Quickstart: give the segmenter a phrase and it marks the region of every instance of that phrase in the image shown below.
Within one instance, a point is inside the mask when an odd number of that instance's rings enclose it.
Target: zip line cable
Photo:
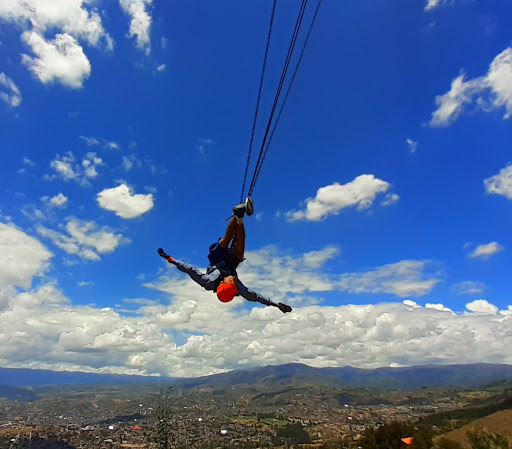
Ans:
[[[243,181],[241,197],[240,202],[244,201],[243,200],[250,161],[254,137],[260,102],[262,89],[264,78],[270,43],[273,24],[277,0],[274,0],[273,5],[268,32],[263,64],[258,93],[256,107],[251,134],[250,142],[246,166]]]
[[[251,183],[248,192],[248,196],[252,195],[269,147],[280,119],[297,73],[316,19],[321,2],[320,0],[318,2],[306,36],[304,42],[302,49],[296,64],[291,78],[271,133],[270,130],[288,70],[300,30],[305,12],[308,0],[302,0],[301,6],[296,21],[294,29],[276,93],[262,143]],[[243,182],[241,201],[243,200],[253,144],[254,136],[262,89],[270,41],[272,26],[274,19],[276,0],[274,2],[271,16],[263,66],[258,95],[255,115],[254,118],[248,155]]]
[[[262,167],[265,160],[268,149],[272,140],[283,111],[291,90],[292,86],[294,82],[301,62],[317,16],[322,0],[318,0],[318,2],[303,45],[302,49],[296,64],[281,106],[268,140],[260,162],[256,168],[249,192],[249,196],[251,196],[259,176]]]
[[[261,160],[264,147],[270,128],[271,124],[276,108],[289,65],[300,27],[308,0],[302,0],[301,7],[299,11],[291,41],[289,47],[287,56],[283,67],[280,81],[277,89],[272,108],[266,129],[257,162],[256,163],[256,170],[259,165]],[[252,192],[254,181],[255,169],[249,191],[249,197]]]

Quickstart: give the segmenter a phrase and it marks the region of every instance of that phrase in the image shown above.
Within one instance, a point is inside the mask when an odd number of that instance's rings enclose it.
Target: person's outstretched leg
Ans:
[[[245,245],[245,231],[243,221],[239,221],[241,222],[237,222],[235,230],[234,238],[233,242],[234,256],[241,261],[244,257]]]
[[[237,227],[237,222],[236,217],[233,216],[228,224],[224,237],[220,239],[219,244],[223,249],[227,249],[231,240],[234,238],[235,234],[235,230]]]

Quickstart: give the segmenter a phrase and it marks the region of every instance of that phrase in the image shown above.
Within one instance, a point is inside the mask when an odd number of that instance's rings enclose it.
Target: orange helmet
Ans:
[[[238,292],[238,291],[235,285],[232,284],[222,283],[217,287],[217,295],[218,299],[222,302],[230,302]]]

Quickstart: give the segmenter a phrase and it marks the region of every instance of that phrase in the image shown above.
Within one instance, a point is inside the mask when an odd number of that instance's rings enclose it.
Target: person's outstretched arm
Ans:
[[[272,306],[277,307],[284,313],[292,311],[291,307],[286,305],[282,303],[276,303],[249,289],[237,278],[235,278],[235,283],[238,290],[238,294],[245,298],[247,300],[255,302],[258,302],[267,306]]]
[[[207,290],[213,290],[220,273],[216,270],[209,274],[205,274],[200,271],[195,267],[189,264],[173,258],[173,257],[167,255],[163,250],[159,249],[158,253],[170,263],[175,265],[181,271],[189,275],[189,277],[201,286]]]

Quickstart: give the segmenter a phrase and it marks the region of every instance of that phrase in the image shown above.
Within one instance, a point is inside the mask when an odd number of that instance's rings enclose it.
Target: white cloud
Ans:
[[[135,37],[136,41],[136,46],[141,49],[146,49],[146,52],[149,53],[150,47],[150,40],[151,16],[148,11],[149,8],[152,3],[152,0],[118,0],[125,13],[129,14],[131,18],[129,33],[129,37]]]
[[[29,28],[29,26],[40,35],[57,28],[74,37],[86,40],[90,45],[98,45],[103,39],[108,45],[112,42],[110,37],[103,28],[99,14],[95,11],[86,9],[91,2],[84,0],[7,0],[0,3],[0,19],[18,24],[21,28]]]
[[[94,282],[90,281],[79,281],[75,284],[79,287],[81,287],[94,286]]]
[[[68,34],[57,34],[54,40],[48,41],[36,32],[23,32],[22,40],[31,47],[36,56],[35,58],[25,54],[22,55],[22,61],[43,84],[51,83],[57,81],[70,88],[82,88],[84,80],[89,77],[91,70],[91,66],[82,48],[72,36]]]
[[[100,16],[90,0],[5,0],[0,3],[0,21],[12,23],[22,30],[21,40],[31,48],[36,56],[22,55],[22,61],[42,83],[59,82],[70,88],[81,88],[85,79],[90,75],[91,69],[89,61],[78,41],[84,41],[90,45],[105,48],[109,50],[113,50],[113,40],[103,27]]]
[[[75,181],[84,186],[90,185],[90,180],[95,178],[98,176],[97,167],[104,165],[102,159],[96,156],[96,153],[90,152],[86,154],[80,163],[75,158],[72,152],[68,152],[63,156],[56,155],[56,157],[50,164],[51,168],[55,171],[57,175],[66,181]],[[44,178],[51,181],[53,178],[47,175]]]
[[[485,189],[487,193],[492,193],[502,195],[512,200],[512,165],[508,165],[508,166],[502,169],[499,174],[493,176],[484,180]]]
[[[475,258],[488,259],[495,254],[504,250],[504,247],[495,241],[487,244],[483,244],[479,245],[470,253],[466,256],[470,258]]]
[[[381,203],[381,205],[385,207],[394,204],[399,201],[400,198],[399,195],[398,195],[394,193],[387,193],[384,198],[384,199]]]
[[[453,284],[452,288],[456,293],[461,294],[482,294],[485,290],[485,284],[481,282],[475,281],[466,281],[462,282]]]
[[[377,195],[385,192],[390,188],[390,184],[377,178],[373,175],[364,174],[357,177],[352,181],[343,185],[336,183],[318,189],[316,197],[306,199],[306,210],[286,212],[288,221],[296,221],[300,220],[315,221],[319,221],[324,219],[330,215],[336,215],[343,209],[347,207],[356,206],[358,210],[363,210],[371,207]]]
[[[19,106],[22,100],[21,92],[17,86],[5,73],[1,72],[0,75],[0,89],[4,88],[6,91],[0,90],[0,97],[5,103],[11,107],[15,107]]]
[[[430,292],[441,280],[432,275],[426,275],[424,272],[431,262],[427,261],[405,260],[400,262],[386,265],[379,267],[374,270],[364,272],[348,273],[342,275],[337,285],[338,290],[354,293],[384,293],[393,294],[400,297],[415,296],[422,296]]]
[[[56,207],[60,208],[63,207],[67,203],[68,199],[64,194],[60,193],[56,195],[50,198],[51,197],[42,197],[41,200],[47,204],[52,207]]]
[[[273,308],[253,307],[249,311],[218,302],[212,294],[176,279],[168,283],[163,277],[157,288],[173,290],[170,303],[162,305],[145,301],[132,317],[123,316],[110,308],[102,309],[91,306],[74,306],[54,286],[46,285],[37,290],[12,296],[5,311],[0,313],[0,337],[5,344],[0,347],[1,366],[10,366],[140,374],[158,374],[176,376],[198,376],[242,367],[293,362],[301,362],[320,367],[349,365],[364,368],[372,368],[394,364],[402,366],[433,363],[459,363],[492,362],[511,363],[510,349],[512,316],[474,313],[458,315],[440,308],[412,307],[396,303],[357,306],[351,305],[334,307],[312,306],[297,308],[287,316]],[[178,344],[169,336],[168,329],[185,342]],[[216,319],[221,313],[224,319]]]
[[[453,0],[427,0],[427,4],[425,8],[425,10],[431,10],[435,8],[443,5],[447,5],[453,2]]]
[[[329,260],[336,256],[340,254],[339,248],[332,246],[328,246],[323,249],[318,251],[312,251],[308,252],[303,255],[303,260],[305,265],[312,268],[319,268]]]
[[[98,146],[100,143],[100,141],[96,138],[92,136],[80,136],[80,139],[84,141],[87,146]]]
[[[431,309],[444,312],[449,312],[453,313],[453,311],[442,304],[438,303],[439,304],[426,303],[425,306],[426,309]]]
[[[46,267],[46,263],[53,255],[49,250],[36,239],[28,235],[14,225],[0,222],[0,287],[5,286],[17,286],[25,288],[30,288],[33,277],[39,275]]]
[[[414,154],[416,152],[418,144],[418,141],[415,141],[407,137],[406,142],[409,148],[410,152]]]
[[[134,166],[141,167],[142,163],[135,155],[136,154],[130,154],[130,155],[122,157],[122,165],[125,170],[126,171],[130,171]]]
[[[465,110],[470,106],[487,111],[503,107],[505,110],[504,119],[508,119],[512,114],[512,50],[510,46],[497,56],[491,64],[488,73],[484,76],[475,78],[465,81],[465,74],[463,73],[453,80],[450,91],[443,95],[437,96],[435,101],[438,108],[432,115],[430,126],[450,126],[460,115]]]
[[[159,72],[161,72],[165,71],[166,67],[166,65],[164,64],[160,64],[157,68],[156,70]]]
[[[116,234],[106,227],[98,229],[96,223],[89,221],[83,221],[72,218],[67,221],[65,228],[67,235],[61,232],[50,229],[40,225],[37,228],[37,232],[43,237],[50,239],[52,243],[64,251],[69,254],[75,255],[83,259],[98,261],[102,258],[98,254],[107,254],[113,252],[116,248],[122,244],[126,244],[131,241],[120,234]]]
[[[27,157],[23,157],[23,164],[29,166],[31,166],[32,167],[36,165],[35,162],[34,162],[28,158]]]
[[[137,217],[147,212],[153,208],[153,196],[151,193],[147,194],[136,194],[125,184],[121,184],[118,186],[110,189],[106,189],[97,194],[97,198],[98,204],[104,209],[112,211],[120,217],[128,219]]]
[[[495,315],[497,314],[499,309],[494,305],[483,299],[478,299],[465,305],[467,310],[476,314]]]
[[[120,149],[120,145],[116,142],[112,141],[108,141],[104,143],[104,148],[114,150],[118,150]]]
[[[231,303],[223,304],[169,264],[165,264],[166,274],[145,286],[164,293],[169,302],[161,303],[141,298],[125,301],[136,307],[130,316],[122,315],[114,309],[75,305],[51,283],[23,293],[10,289],[0,293],[0,366],[133,374],[158,374],[174,376],[198,376],[242,367],[293,362],[302,362],[318,367],[351,365],[362,368],[396,365],[402,366],[433,363],[468,363],[481,362],[512,363],[511,307],[497,314],[490,303],[468,304],[467,309],[472,313],[456,314],[440,303],[423,307],[414,302],[332,306],[311,305],[296,307],[291,314],[283,314],[275,308],[252,304],[238,297]],[[335,288],[334,282],[317,270],[318,262],[307,265],[304,260],[327,260],[334,250],[324,247],[321,258],[313,252],[291,256],[276,248],[270,247],[247,254],[247,260],[241,265],[240,276],[247,285],[259,291],[264,290],[273,299],[283,296],[287,300],[299,296],[312,295],[312,279],[319,279],[325,290]],[[27,275],[32,277],[43,265],[32,258],[19,256],[16,249],[25,247],[26,240],[16,243],[9,235],[6,241],[7,253],[33,264]]]

